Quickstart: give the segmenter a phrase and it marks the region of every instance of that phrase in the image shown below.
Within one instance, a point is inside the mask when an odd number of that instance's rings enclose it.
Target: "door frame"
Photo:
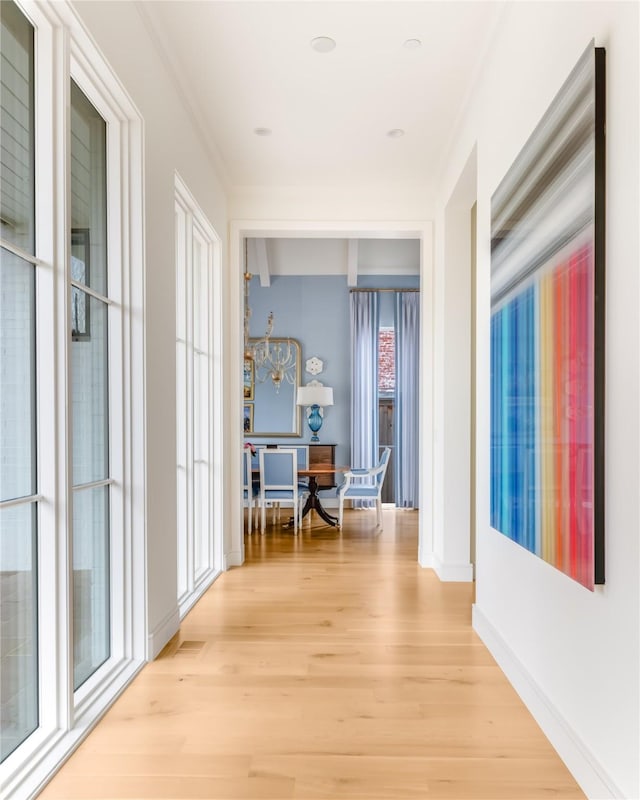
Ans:
[[[247,236],[266,238],[377,238],[381,239],[410,238],[420,240],[420,281],[421,343],[419,384],[420,394],[420,413],[419,452],[425,454],[419,465],[419,538],[418,561],[424,567],[432,565],[434,474],[433,451],[434,346],[433,327],[434,314],[433,301],[434,241],[433,221],[371,221],[271,220],[230,220],[229,251],[229,271],[227,319],[228,347],[226,351],[227,362],[225,372],[229,379],[226,399],[229,425],[226,432],[225,450],[226,456],[225,496],[229,498],[225,522],[225,569],[243,564],[244,548],[242,513],[242,470],[241,457],[243,437],[241,420],[242,400],[244,284],[243,239]]]

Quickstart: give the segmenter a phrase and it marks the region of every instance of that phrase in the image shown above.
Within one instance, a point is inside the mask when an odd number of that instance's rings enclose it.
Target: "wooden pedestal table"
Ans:
[[[302,514],[303,519],[313,508],[317,513],[329,526],[338,527],[338,518],[328,513],[321,504],[318,494],[318,484],[317,480],[319,476],[341,472],[346,472],[350,468],[346,466],[338,466],[331,464],[318,465],[307,470],[298,470],[298,478],[303,477],[309,477],[309,495],[305,503]],[[287,527],[293,527],[293,517],[288,522]]]

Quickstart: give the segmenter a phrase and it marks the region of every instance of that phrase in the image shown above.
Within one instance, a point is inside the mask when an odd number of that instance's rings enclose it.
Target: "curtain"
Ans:
[[[394,442],[395,458],[395,499],[397,507],[414,508],[418,506],[419,486],[418,477],[419,415],[418,411],[419,395],[418,385],[419,363],[420,294],[416,292],[397,292],[395,298],[396,384],[396,397]]]
[[[376,465],[378,461],[378,346],[379,311],[378,293],[374,292],[351,292],[350,297],[351,360],[351,466],[355,468],[368,468]],[[370,507],[371,501],[354,501],[355,507]]]

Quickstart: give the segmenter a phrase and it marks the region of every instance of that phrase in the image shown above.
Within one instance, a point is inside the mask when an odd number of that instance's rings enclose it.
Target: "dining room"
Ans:
[[[307,489],[310,481],[315,491],[301,501],[306,504],[305,523],[337,527],[341,488],[350,469],[376,469],[385,450],[389,451],[383,484],[385,506],[417,509],[418,438],[417,401],[417,344],[419,333],[420,241],[412,238],[366,239],[326,238],[245,238],[244,308],[245,328],[243,386],[243,444],[255,451],[252,461],[254,487],[259,495],[260,475],[257,448],[300,448],[304,454],[297,462],[301,482]],[[348,493],[342,506],[372,508],[372,530],[376,529],[376,500],[351,499]],[[413,315],[411,332],[398,331],[405,314]],[[267,514],[266,532],[278,521],[277,515]],[[356,329],[363,314],[368,326],[363,335]],[[245,529],[248,533],[248,504],[245,491]],[[406,381],[396,389],[397,376]],[[373,307],[358,311],[363,302]],[[402,358],[402,344],[410,358]],[[402,469],[395,467],[400,456]]]

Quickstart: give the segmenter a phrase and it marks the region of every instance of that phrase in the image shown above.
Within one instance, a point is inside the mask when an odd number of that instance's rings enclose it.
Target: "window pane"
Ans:
[[[194,568],[196,577],[210,567],[210,519],[211,474],[209,461],[210,457],[210,432],[209,423],[211,408],[209,387],[210,371],[209,340],[209,275],[206,243],[201,241],[195,231],[193,242],[193,335],[194,340],[193,361],[194,478]]]
[[[77,486],[109,477],[108,376],[108,308],[105,303],[72,285],[70,292],[72,411],[73,447],[73,485]],[[74,639],[74,689],[83,684],[110,655],[109,507],[109,487],[95,487],[91,489],[73,491],[73,617]],[[106,207],[106,124],[77,85],[71,81],[71,255],[70,272],[72,280],[89,287],[103,295],[107,293]]]
[[[2,734],[0,738],[0,761],[4,759],[38,727],[37,616],[37,577],[36,503],[29,504],[0,509],[0,605],[2,610],[0,626],[0,719]]]
[[[72,408],[73,430],[73,482],[74,486],[108,478],[109,465],[108,442],[108,374],[107,305],[81,291],[77,291],[77,300],[88,323],[87,336],[72,342]]]
[[[380,395],[390,396],[394,394],[395,390],[395,329],[387,327],[380,327],[378,337],[378,390]]]
[[[1,238],[34,254],[34,92],[33,67],[34,39],[33,28],[14,3],[4,0],[0,4],[0,134],[1,139],[0,188],[0,234]]]
[[[36,493],[35,420],[35,278],[34,267],[3,248],[0,252],[0,500],[7,500],[30,495]]]
[[[72,279],[81,282],[103,295],[107,295],[106,198],[106,123],[72,80],[71,85],[71,271]]]
[[[75,491],[73,497],[73,624],[74,646],[74,689],[78,688],[110,656],[110,609],[109,540],[109,487],[103,486],[91,489]]]
[[[187,376],[186,365],[187,355],[186,341],[178,339],[176,347],[176,406],[177,412],[176,425],[177,439],[176,444],[177,466],[177,517],[178,597],[182,596],[188,589],[188,559],[187,548],[188,526],[189,479],[187,437],[187,403],[186,390]]]

